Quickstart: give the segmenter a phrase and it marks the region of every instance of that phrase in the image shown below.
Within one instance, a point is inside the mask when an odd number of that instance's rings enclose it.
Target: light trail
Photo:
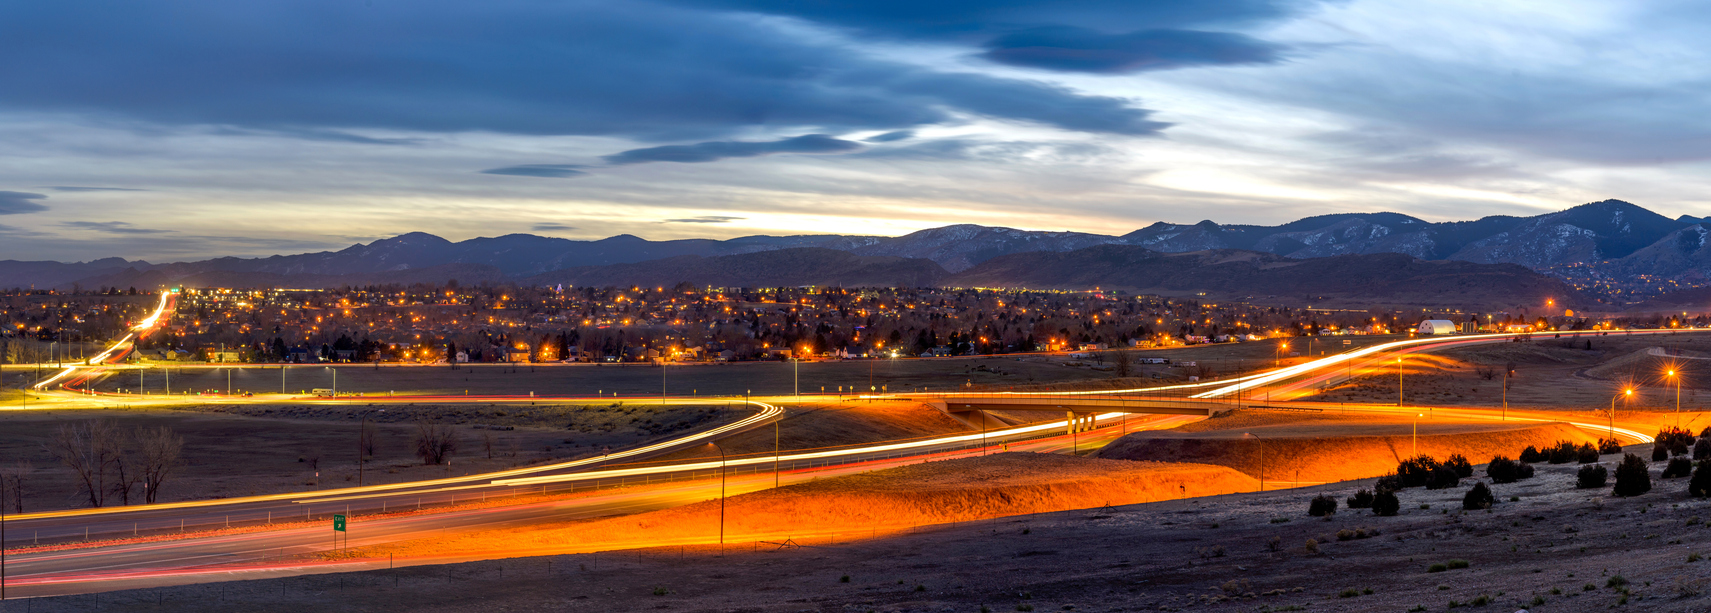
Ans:
[[[152,314],[132,326],[127,335],[84,363],[90,365],[104,364],[114,358],[114,353],[127,346],[132,340],[153,330],[167,311],[170,305],[175,303],[176,292],[163,291],[158,306]],[[47,379],[32,385],[33,389],[41,390],[78,371],[83,364],[68,367]]]

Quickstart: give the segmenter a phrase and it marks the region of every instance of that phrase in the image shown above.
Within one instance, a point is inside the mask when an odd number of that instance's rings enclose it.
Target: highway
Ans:
[[[1053,410],[1087,408],[1088,416],[921,440],[881,443],[841,449],[650,465],[635,462],[715,441],[719,438],[771,423],[784,415],[778,398],[746,400],[756,413],[733,423],[595,458],[436,480],[306,493],[30,514],[7,518],[5,543],[11,547],[103,536],[155,535],[198,526],[245,526],[292,521],[326,522],[333,513],[353,514],[351,546],[427,537],[439,533],[648,511],[716,497],[720,472],[729,478],[729,494],[812,478],[1000,450],[1054,452],[1094,449],[1129,431],[1172,427],[1201,417],[1180,414],[1130,415],[1163,411],[1172,405],[1227,406],[1244,404],[1243,395],[1257,389],[1269,390],[1274,403],[1309,406],[1289,399],[1291,394],[1346,377],[1358,368],[1372,368],[1401,352],[1428,351],[1474,343],[1509,342],[1516,334],[1398,340],[1245,377],[1180,385],[1105,391],[978,394],[983,408],[1044,408],[1039,400],[1049,396]],[[349,569],[350,565],[306,564],[290,556],[329,549],[332,531],[321,525],[67,550],[9,554],[6,563],[6,584],[26,595],[66,594],[153,585]],[[157,312],[91,364],[69,368],[37,384],[36,388],[64,403],[88,398],[87,392],[49,390],[50,386],[74,387],[99,375],[124,356],[132,339],[146,337],[170,309],[172,296],[164,294]],[[359,402],[587,402],[588,397],[361,397]],[[1336,404],[1336,410],[1385,413],[1414,412],[1418,407]],[[419,514],[399,512],[492,499],[492,506]],[[1488,409],[1436,409],[1437,414],[1473,419],[1499,419]],[[350,402],[342,399],[263,398],[224,398],[222,402]],[[891,394],[872,398],[935,401],[969,394]],[[574,494],[561,500],[521,499],[517,505],[496,502],[510,496]],[[181,403],[185,399],[131,396],[130,404]],[[1617,428],[1617,434],[1633,443],[1651,440],[1644,433]],[[1509,420],[1556,421],[1551,416],[1510,413]],[[707,399],[663,399],[658,402],[706,403]],[[1173,401],[1159,396],[1178,394],[1188,397]],[[1602,424],[1574,424],[1602,431]]]

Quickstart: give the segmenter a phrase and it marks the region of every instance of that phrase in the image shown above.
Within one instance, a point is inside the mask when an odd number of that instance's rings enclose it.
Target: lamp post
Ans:
[[[1259,449],[1260,466],[1259,471],[1259,485],[1261,493],[1265,491],[1264,468],[1265,468],[1263,452],[1264,450],[1263,444],[1260,443],[1260,437],[1249,432],[1244,432],[1243,437],[1254,439]]]
[[[1400,407],[1404,406],[1403,395],[1403,360],[1400,356],[1397,358],[1398,372],[1398,406]]]
[[[1615,409],[1615,402],[1617,398],[1621,398],[1625,396],[1630,396],[1634,393],[1632,389],[1624,389],[1623,392],[1612,397],[1609,418],[1609,435],[1611,439],[1614,439],[1614,434],[1613,421]]]
[[[721,455],[720,474],[721,479],[720,500],[719,525],[719,540],[720,554],[722,557],[724,540],[725,496],[726,498],[726,455],[722,447],[717,444],[715,440],[708,443],[716,448]]]
[[[1676,384],[1676,411],[1677,421],[1676,426],[1679,430],[1680,424],[1680,418],[1681,378],[1674,368],[1667,370],[1667,376],[1674,380]]]
[[[337,369],[332,367],[325,367],[332,372],[332,394],[336,399],[338,391],[337,388]]]
[[[1421,413],[1417,413],[1416,418],[1413,423],[1411,443],[1412,449],[1411,457],[1418,457],[1417,440],[1418,420],[1425,415]]]

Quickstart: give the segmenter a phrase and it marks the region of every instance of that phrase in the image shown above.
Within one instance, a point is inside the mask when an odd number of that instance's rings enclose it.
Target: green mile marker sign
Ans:
[[[346,516],[342,514],[335,514],[333,517],[333,529],[336,531],[342,532],[346,531]]]

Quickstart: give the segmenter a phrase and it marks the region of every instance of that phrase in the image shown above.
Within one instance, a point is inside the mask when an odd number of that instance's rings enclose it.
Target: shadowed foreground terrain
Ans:
[[[1711,600],[1703,591],[1710,566],[1693,554],[1711,553],[1711,505],[1685,496],[1685,479],[1660,480],[1653,466],[1654,491],[1632,499],[1611,498],[1609,489],[1576,490],[1572,466],[1541,465],[1535,479],[1494,486],[1499,502],[1491,511],[1460,511],[1464,487],[1438,491],[1404,490],[1402,515],[1386,518],[1346,507],[1327,521],[1306,516],[1307,499],[1320,491],[1342,498],[1371,482],[973,521],[856,541],[798,540],[799,547],[750,542],[730,544],[722,557],[716,547],[687,547],[525,558],[42,599],[30,605],[32,611],[382,611],[874,611],[878,612],[1005,611],[1440,611],[1488,602],[1488,611],[1585,611],[1616,606],[1629,611],[1706,610]]]

